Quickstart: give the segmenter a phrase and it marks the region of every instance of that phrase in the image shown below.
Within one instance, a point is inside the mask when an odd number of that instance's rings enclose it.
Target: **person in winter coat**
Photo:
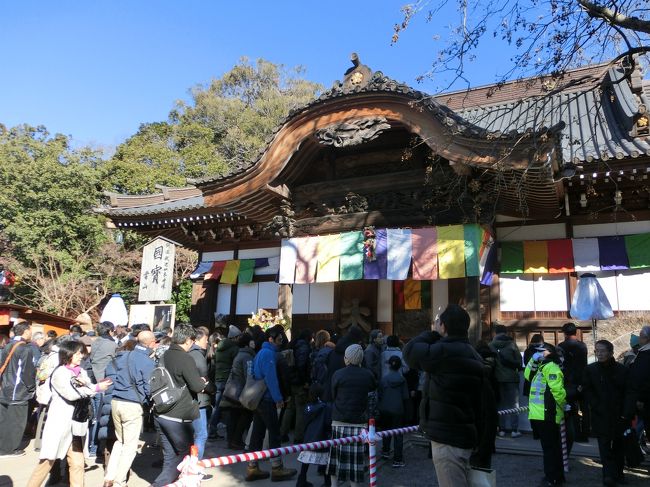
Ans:
[[[409,396],[406,380],[402,374],[402,361],[399,356],[393,355],[388,359],[389,371],[382,376],[378,390],[378,409],[380,414],[382,425],[384,429],[395,429],[404,426],[404,421],[406,413],[406,406]],[[393,468],[399,468],[405,465],[403,457],[403,434],[394,436],[394,445]],[[391,437],[386,437],[382,439],[382,458],[388,459],[390,454]]]
[[[331,387],[333,374],[346,366],[344,359],[345,350],[352,344],[362,344],[364,340],[363,330],[355,324],[350,326],[347,334],[342,337],[337,341],[333,352],[328,355],[327,368],[327,373],[324,384],[324,400],[332,403],[332,389]]]
[[[639,416],[643,419],[646,435],[650,439],[650,326],[645,325],[639,332],[639,350],[636,358],[630,367],[631,380],[633,385],[637,392],[637,408]]]
[[[499,418],[497,411],[497,406],[496,391],[498,391],[498,384],[496,381],[495,373],[497,356],[485,341],[480,340],[475,346],[476,350],[482,358],[484,367],[485,377],[483,384],[482,396],[483,406],[482,428],[478,432],[478,445],[476,450],[472,454],[470,460],[470,464],[474,467],[490,469],[492,456],[495,451],[495,440],[497,433]]]
[[[334,373],[331,382],[331,395],[333,403],[332,412],[332,438],[335,439],[359,435],[366,426],[368,421],[368,393],[376,389],[377,384],[372,373],[362,366],[364,357],[363,348],[358,344],[352,344],[345,349],[344,356],[345,367],[338,370]],[[365,452],[365,445],[361,443],[354,443],[345,445],[331,446],[329,460],[326,470],[326,474],[332,477],[331,482],[333,486],[349,480],[351,487],[358,487],[364,482]]]
[[[529,343],[523,354],[523,362],[524,366],[529,362],[533,355],[537,352],[539,347],[543,346],[544,342],[542,334],[534,334],[531,338]],[[524,378],[523,390],[522,395],[528,397],[530,389],[530,381]]]
[[[206,444],[208,437],[208,416],[207,411],[212,405],[210,395],[201,392],[197,394],[199,410],[199,417],[193,422],[194,436],[194,443],[198,448],[198,458],[203,459]],[[194,361],[200,376],[209,382],[208,375],[208,364],[206,359],[206,355],[208,346],[209,330],[205,327],[197,327],[195,343],[190,349],[188,353]]]
[[[400,371],[404,376],[409,371],[409,367],[403,360],[402,350],[400,348],[399,336],[395,335],[387,336],[386,343],[386,347],[382,353],[381,358],[381,378],[390,371],[389,360],[392,356],[398,356],[402,362]]]
[[[460,306],[451,303],[434,323],[432,331],[424,332],[406,344],[404,351],[404,357],[410,367],[427,372],[420,409],[420,428],[431,441],[433,462],[435,466],[439,485],[443,487],[469,486],[470,456],[478,445],[484,412],[483,396],[484,368],[482,359],[469,343],[468,332],[470,321],[469,314]]]
[[[565,388],[567,392],[567,402],[570,408],[566,415],[567,438],[572,445],[574,439],[583,442],[588,441],[589,436],[590,422],[589,412],[584,403],[581,391],[581,383],[584,371],[587,365],[587,358],[588,354],[587,347],[583,342],[577,339],[577,327],[575,323],[569,322],[562,326],[565,340],[556,346],[563,355],[563,371],[565,378]]]
[[[4,458],[25,455],[24,450],[18,450],[24,433],[29,411],[29,402],[34,396],[36,387],[35,376],[36,371],[34,365],[32,347],[28,345],[31,338],[31,322],[24,321],[13,326],[14,336],[0,354],[0,426],[0,459]]]
[[[560,358],[553,346],[545,343],[533,356],[527,365],[523,375],[531,382],[529,401],[529,419],[534,432],[540,439],[543,452],[543,461],[545,477],[544,486],[561,485],[564,481],[563,463],[560,434],[560,424],[565,415],[566,397],[563,372],[560,367]]]
[[[308,397],[308,402],[304,410],[305,422],[304,442],[309,443],[329,439],[331,435],[331,405],[321,400],[323,389],[320,384],[315,383],[310,386]],[[306,477],[310,464],[324,466],[328,464],[329,455],[327,450],[318,450],[316,451],[304,451],[299,454],[298,460],[301,464],[301,469],[296,483],[296,487],[313,487],[312,483],[307,481]],[[331,483],[331,479],[327,474],[324,478],[324,487],[330,487]]]
[[[106,370],[106,376],[113,381],[111,408],[111,414],[116,435],[116,440],[112,447],[104,478],[104,487],[112,487],[114,483],[118,486],[125,485],[127,476],[137,452],[137,448],[143,423],[143,406],[149,402],[150,393],[149,386],[149,378],[156,365],[151,357],[155,345],[155,337],[152,331],[145,330],[139,332],[137,338],[137,345],[133,345],[133,350],[120,353]]]
[[[313,331],[306,329],[300,332],[297,339],[292,343],[291,348],[293,355],[293,364],[291,367],[291,391],[289,404],[284,414],[281,429],[281,436],[288,435],[291,429],[295,430],[293,440],[294,444],[299,444],[303,442],[304,422],[304,409],[307,403],[307,397],[310,381],[310,365],[311,344],[313,340]]]
[[[520,373],[522,369],[522,359],[518,348],[512,337],[507,334],[507,328],[503,325],[496,325],[495,330],[496,334],[489,347],[495,352],[497,356],[495,374],[499,389],[499,399],[498,406],[499,410],[517,408],[519,407],[519,395]],[[501,415],[499,421],[499,436],[504,437],[508,433],[514,438],[520,437],[519,426],[519,414]]]
[[[227,379],[230,373],[234,359],[239,350],[236,343],[237,339],[242,333],[240,329],[233,325],[229,325],[227,338],[220,341],[214,354],[213,359],[213,369],[214,375],[213,379],[216,390],[213,403],[213,410],[209,426],[209,438],[214,439],[220,438],[218,434],[218,425],[221,418],[220,404]]]
[[[255,356],[254,343],[252,336],[248,333],[244,333],[238,339],[237,343],[239,351],[234,360],[221,403],[221,407],[229,409],[230,415],[230,419],[227,424],[227,434],[228,448],[238,450],[244,450],[245,446],[243,436],[248,429],[252,421],[253,413],[241,405],[238,399],[244,387],[248,373],[249,367],[252,367],[252,362]]]
[[[614,351],[613,344],[606,340],[598,340],[595,345],[596,362],[586,367],[581,381],[583,389],[583,393],[591,412],[592,424],[592,434],[597,437],[602,466],[603,486],[613,486],[624,481],[624,456],[623,433],[630,425],[635,412],[635,398],[630,380],[629,371],[624,365],[616,363],[613,357]]]
[[[373,373],[375,380],[379,381],[381,379],[382,365],[382,354],[385,348],[384,345],[384,337],[382,331],[377,329],[374,329],[370,331],[369,343],[364,352],[364,366]]]
[[[59,365],[52,373],[50,379],[52,394],[48,417],[45,424],[38,464],[34,470],[28,482],[27,487],[40,487],[49,473],[56,459],[61,459],[67,456],[68,464],[70,471],[70,487],[84,487],[84,461],[83,448],[84,436],[73,436],[73,420],[74,402],[83,397],[92,396],[107,389],[111,384],[111,379],[104,379],[96,384],[91,383],[86,373],[80,366],[84,353],[84,345],[74,340],[68,340],[60,345],[59,356]]]
[[[199,417],[197,394],[202,392],[208,394],[214,393],[214,386],[200,375],[192,358],[187,353],[194,344],[196,333],[193,327],[188,324],[177,324],[174,329],[172,337],[172,344],[160,360],[171,376],[176,387],[183,388],[182,396],[169,410],[163,413],[156,412],[155,418],[161,433],[161,440],[163,447],[163,465],[162,470],[152,484],[153,487],[161,487],[174,482],[179,474],[177,467],[188,453],[193,442],[193,421]]]
[[[319,330],[314,337],[314,348],[310,358],[311,382],[320,384],[323,388],[327,377],[327,364],[329,355],[333,350],[335,346],[330,340],[330,333],[325,330]]]
[[[285,399],[281,393],[277,369],[278,352],[284,341],[284,334],[281,327],[273,327],[267,331],[267,341],[263,344],[261,349],[255,357],[252,372],[255,379],[263,379],[266,385],[266,390],[263,397],[254,413],[253,426],[249,448],[253,451],[262,450],[265,434],[268,429],[268,442],[269,448],[276,448],[280,446],[280,427],[277,409],[283,407]],[[285,469],[281,458],[277,457],[271,460],[272,464],[271,481],[288,480],[296,474],[296,469]],[[260,469],[257,461],[249,462],[245,478],[248,482],[269,478],[269,473]]]

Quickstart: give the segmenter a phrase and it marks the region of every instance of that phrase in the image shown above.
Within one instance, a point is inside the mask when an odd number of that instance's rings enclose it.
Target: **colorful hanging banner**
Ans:
[[[596,272],[601,270],[600,267],[598,240],[597,238],[584,238],[580,239],[572,239],[575,272]]]
[[[217,261],[210,263],[212,264],[210,268],[206,273],[203,280],[218,280],[221,276],[226,265],[226,261]]]
[[[549,240],[547,243],[549,273],[560,273],[573,272],[575,271],[573,254],[573,248],[571,239],[561,239],[557,240]]]
[[[317,263],[318,237],[302,237],[295,239],[298,252],[296,266],[295,283],[302,284],[312,283],[315,282]]]
[[[190,275],[190,279],[197,279],[199,278],[211,269],[213,262],[211,261],[202,261],[204,262],[199,262],[199,263],[192,273]]]
[[[464,257],[465,251],[465,245],[463,225],[450,225],[452,226],[437,227],[438,247],[438,274],[440,279],[445,279],[465,277],[465,261]]]
[[[645,234],[629,235],[625,237],[625,244],[629,265],[631,269],[650,267],[650,234]]]
[[[547,241],[525,241],[523,245],[524,259],[524,273],[548,273],[548,256]]]
[[[293,284],[295,280],[296,267],[298,254],[298,250],[296,242],[296,239],[283,239],[281,243],[280,256],[279,283],[282,284]]]
[[[493,278],[497,271],[498,263],[498,246],[493,243],[490,247],[487,253],[484,266],[481,275],[480,284],[488,286],[492,285]]]
[[[403,311],[405,306],[404,285],[404,281],[393,281],[394,299],[394,306],[396,311]]]
[[[507,242],[501,242],[501,267],[500,272],[504,274],[517,273],[523,273],[524,263],[523,242],[518,241],[518,242],[509,241]]]
[[[625,239],[621,236],[610,236],[606,237],[598,237],[599,259],[601,270],[622,270],[629,269],[628,259],[625,244]]]
[[[318,264],[316,276],[316,282],[335,282],[339,280],[340,245],[340,234],[331,234],[329,235],[320,236],[319,241],[317,255]]]
[[[238,273],[238,283],[251,283],[253,279],[254,272],[256,260],[254,259],[242,259],[239,266]]]
[[[370,261],[366,258],[364,258],[364,279],[387,279],[387,256],[388,252],[387,241],[387,229],[375,229],[375,260]]]
[[[468,224],[463,226],[464,232],[464,245],[465,271],[467,277],[474,277],[480,275],[480,268],[479,264],[480,260],[480,251],[483,238],[483,231],[479,224]]]
[[[387,278],[391,280],[405,280],[408,276],[411,260],[412,252],[411,229],[387,229],[388,255]]]
[[[240,260],[229,260],[224,267],[220,282],[226,284],[236,284],[240,265]]]
[[[412,254],[413,259],[412,274],[413,279],[420,280],[432,280],[438,278],[437,238],[437,232],[435,227],[428,228],[412,229]]]
[[[341,234],[340,243],[340,267],[339,276],[341,281],[352,280],[358,280],[363,279],[364,268],[363,263],[364,259],[363,248],[364,237],[362,232],[359,231],[355,232],[347,232]]]

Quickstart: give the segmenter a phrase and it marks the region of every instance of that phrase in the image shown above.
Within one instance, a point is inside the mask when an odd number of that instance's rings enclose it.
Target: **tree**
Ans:
[[[189,103],[178,100],[167,121],[143,124],[136,134],[118,147],[113,157],[103,165],[103,186],[106,190],[124,193],[141,194],[155,191],[155,184],[183,186],[186,178],[197,178],[225,173],[240,164],[246,164],[254,160],[274,130],[292,109],[311,101],[321,87],[301,78],[301,68],[290,69],[260,59],[254,64],[243,58],[233,69],[206,85],[198,85],[191,90]]]
[[[647,0],[465,0],[434,2],[427,0],[418,0],[402,7],[403,19],[394,27],[393,42],[398,42],[399,38],[415,19],[424,16],[427,22],[440,18],[442,10],[446,16],[459,15],[446,33],[436,32],[436,40],[444,39],[431,68],[423,77],[437,77],[451,74],[440,88],[445,89],[462,82],[468,87],[471,83],[467,76],[468,63],[472,62],[489,37],[505,43],[505,49],[492,48],[489,54],[493,63],[497,62],[498,52],[515,53],[505,63],[506,69],[495,81],[500,83],[513,78],[548,75],[559,78],[569,69],[578,66],[616,60],[632,55],[647,54],[650,50],[650,22]],[[592,76],[588,79],[575,81],[571,83],[594,81]]]
[[[97,168],[101,163],[99,155],[87,148],[72,149],[68,137],[58,134],[53,136],[42,126],[21,125],[10,129],[0,125],[0,181],[4,189],[0,196],[0,262],[16,274],[18,280],[12,291],[14,301],[68,317],[76,317],[79,313],[93,310],[108,293],[132,288],[139,259],[134,258],[133,245],[117,246],[105,228],[103,218],[92,211],[100,202],[100,174]]]

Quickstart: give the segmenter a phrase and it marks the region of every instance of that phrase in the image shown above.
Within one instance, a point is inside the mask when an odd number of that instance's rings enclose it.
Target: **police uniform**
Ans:
[[[546,485],[560,485],[564,480],[562,453],[560,431],[560,424],[564,416],[564,410],[566,403],[566,393],[563,373],[556,361],[558,356],[553,352],[548,357],[540,358],[536,353],[528,363],[524,372],[525,378],[531,382],[529,401],[529,419],[534,432],[540,437],[543,453],[543,459]]]

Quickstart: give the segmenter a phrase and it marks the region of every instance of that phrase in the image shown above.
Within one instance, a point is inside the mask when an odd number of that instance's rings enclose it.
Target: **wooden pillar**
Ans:
[[[293,299],[292,286],[289,284],[280,284],[278,288],[278,308],[282,309],[283,315],[291,321],[293,327],[292,311],[293,307]],[[287,333],[290,339],[290,329]]]
[[[481,339],[482,332],[482,328],[480,308],[480,281],[479,277],[467,277],[465,280],[465,307],[470,316],[470,326],[468,336],[470,343],[475,344]]]

